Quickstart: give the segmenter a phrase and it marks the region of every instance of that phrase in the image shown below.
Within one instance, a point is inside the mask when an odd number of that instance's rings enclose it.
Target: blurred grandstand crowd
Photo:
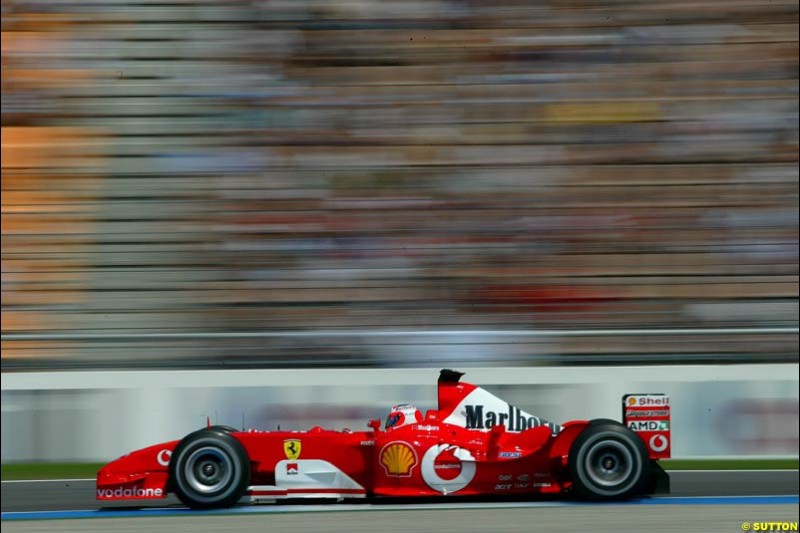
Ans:
[[[489,363],[619,362],[798,360],[798,238],[798,1],[706,0],[655,1],[220,0],[2,0],[2,370],[72,367],[145,366],[399,364],[449,361]],[[572,336],[569,330],[746,327],[747,334]],[[419,332],[460,331],[433,339]],[[542,331],[565,330],[563,335],[538,337]],[[408,330],[408,335],[369,336]]]

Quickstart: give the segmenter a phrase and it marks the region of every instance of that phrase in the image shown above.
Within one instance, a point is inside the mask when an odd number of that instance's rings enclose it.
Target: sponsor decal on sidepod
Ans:
[[[459,491],[466,487],[474,479],[476,468],[475,459],[469,451],[454,445],[441,444],[430,447],[423,456],[421,471],[423,479],[428,486],[445,494]]]
[[[401,441],[393,441],[383,447],[379,455],[379,462],[383,467],[387,476],[404,477],[411,476],[411,472],[417,463],[417,456],[415,451],[408,443]]]
[[[522,456],[522,452],[516,451],[502,451],[504,452],[499,452],[498,457],[502,459],[505,458],[519,458]]]

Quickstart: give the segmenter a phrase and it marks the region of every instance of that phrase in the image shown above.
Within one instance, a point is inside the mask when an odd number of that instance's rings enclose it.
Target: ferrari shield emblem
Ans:
[[[299,458],[301,451],[301,441],[298,439],[288,439],[284,441],[284,451],[287,458],[292,461],[296,460]]]

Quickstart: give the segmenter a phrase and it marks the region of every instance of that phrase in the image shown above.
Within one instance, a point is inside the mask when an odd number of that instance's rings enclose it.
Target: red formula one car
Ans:
[[[182,439],[152,446],[121,457],[104,466],[97,475],[97,500],[136,500],[165,498],[170,491],[191,508],[229,507],[242,501],[259,502],[296,498],[420,497],[450,495],[533,495],[573,493],[591,499],[618,499],[668,490],[668,477],[656,460],[670,456],[669,399],[664,395],[645,394],[629,395],[623,399],[623,423],[606,419],[571,421],[559,426],[522,411],[477,386],[459,381],[462,373],[442,369],[438,383],[438,409],[423,414],[410,405],[395,405],[382,430],[380,419],[369,422],[369,432],[335,431],[316,427],[307,431],[241,431],[225,426],[212,426],[193,432]]]

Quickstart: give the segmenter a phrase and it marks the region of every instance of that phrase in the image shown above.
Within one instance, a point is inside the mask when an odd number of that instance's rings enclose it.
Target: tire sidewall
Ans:
[[[623,499],[641,493],[649,475],[650,465],[649,457],[643,442],[635,433],[618,423],[604,420],[600,423],[590,425],[577,437],[571,448],[569,459],[569,468],[576,488],[582,495],[594,499]],[[612,487],[603,486],[594,482],[586,471],[587,455],[594,447],[607,441],[612,446],[623,446],[630,454],[632,462],[631,471],[622,482]]]
[[[186,436],[178,445],[174,451],[169,464],[169,475],[171,486],[180,500],[191,508],[208,508],[225,507],[235,504],[243,495],[249,483],[250,473],[250,463],[242,444],[229,434],[218,430],[204,429]],[[219,453],[225,456],[225,460],[231,469],[231,479],[217,490],[209,493],[198,492],[187,480],[187,462],[194,452],[205,447],[213,448]]]

